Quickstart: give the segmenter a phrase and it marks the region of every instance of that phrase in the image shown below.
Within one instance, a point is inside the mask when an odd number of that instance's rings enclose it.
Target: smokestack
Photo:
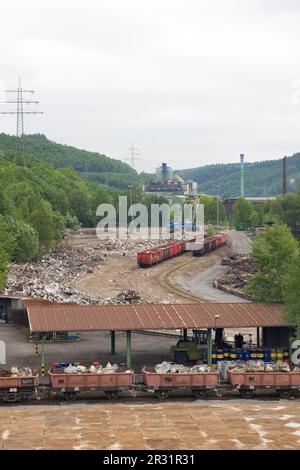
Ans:
[[[240,154],[240,197],[244,197],[244,154]]]
[[[165,182],[168,180],[168,176],[167,163],[162,163],[162,181]]]
[[[287,171],[287,159],[286,155],[283,159],[283,194],[287,194],[287,176],[288,178]]]

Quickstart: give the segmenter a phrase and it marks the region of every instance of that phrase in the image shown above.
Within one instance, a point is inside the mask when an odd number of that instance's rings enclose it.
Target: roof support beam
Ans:
[[[212,330],[210,327],[207,331],[207,362],[210,367],[212,363]]]
[[[115,332],[113,329],[111,332],[111,353],[112,355],[116,354],[115,345]]]
[[[132,359],[131,342],[131,330],[127,330],[127,343],[126,341],[127,348],[126,346],[127,352],[127,366],[130,370],[132,366]]]

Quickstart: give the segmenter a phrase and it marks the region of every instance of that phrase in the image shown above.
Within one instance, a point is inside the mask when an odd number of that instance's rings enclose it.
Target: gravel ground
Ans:
[[[255,400],[247,401],[237,400],[230,402],[209,402],[205,401],[161,403],[154,401],[150,403],[124,404],[116,403],[112,405],[106,402],[89,405],[84,404],[53,406],[24,406],[0,408],[0,449],[64,449],[87,450],[91,449],[116,450],[144,449],[149,450],[203,450],[232,450],[283,450],[300,449],[300,414],[299,401],[260,402]]]

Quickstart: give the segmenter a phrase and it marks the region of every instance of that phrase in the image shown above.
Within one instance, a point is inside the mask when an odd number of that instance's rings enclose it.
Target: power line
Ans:
[[[21,80],[19,76],[18,87],[19,88],[10,90],[6,90],[6,93],[12,93],[17,95],[14,100],[7,100],[3,103],[13,104],[17,105],[16,106],[16,110],[12,111],[8,111],[0,112],[0,114],[5,115],[17,115],[16,132],[16,136],[21,138],[24,134],[24,115],[33,114],[31,115],[44,114],[40,111],[34,111],[28,110],[24,111],[24,104],[39,104],[39,101],[27,99],[23,99],[23,94],[34,94],[34,90],[22,89]]]
[[[130,164],[133,169],[135,169],[135,164],[136,160],[139,160],[143,158],[139,157],[140,153],[138,149],[134,147],[133,143],[129,150],[129,153],[126,155],[130,155],[130,157],[123,159],[126,160],[130,160]]]

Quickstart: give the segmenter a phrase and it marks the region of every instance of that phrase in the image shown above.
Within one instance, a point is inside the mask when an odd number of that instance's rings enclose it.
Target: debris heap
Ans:
[[[79,247],[81,248],[67,247],[57,248],[46,255],[38,262],[34,263],[16,264],[11,265],[6,288],[4,292],[7,295],[15,295],[23,298],[32,297],[49,300],[55,302],[68,302],[86,305],[127,304],[144,302],[136,290],[121,291],[116,298],[102,298],[84,293],[75,289],[72,285],[77,278],[103,265],[105,253],[119,251],[121,246],[123,251],[130,246],[135,246],[135,248],[140,245],[131,240],[125,242],[118,240],[109,240],[95,247]],[[145,240],[143,246],[147,245]]]
[[[236,254],[230,254],[223,258],[221,262],[222,265],[228,266],[228,269],[221,274],[214,282],[214,286],[220,289],[230,293],[244,297],[245,296],[244,291],[245,286],[248,284],[250,278],[257,273],[257,269],[255,264],[252,258],[248,256]]]

